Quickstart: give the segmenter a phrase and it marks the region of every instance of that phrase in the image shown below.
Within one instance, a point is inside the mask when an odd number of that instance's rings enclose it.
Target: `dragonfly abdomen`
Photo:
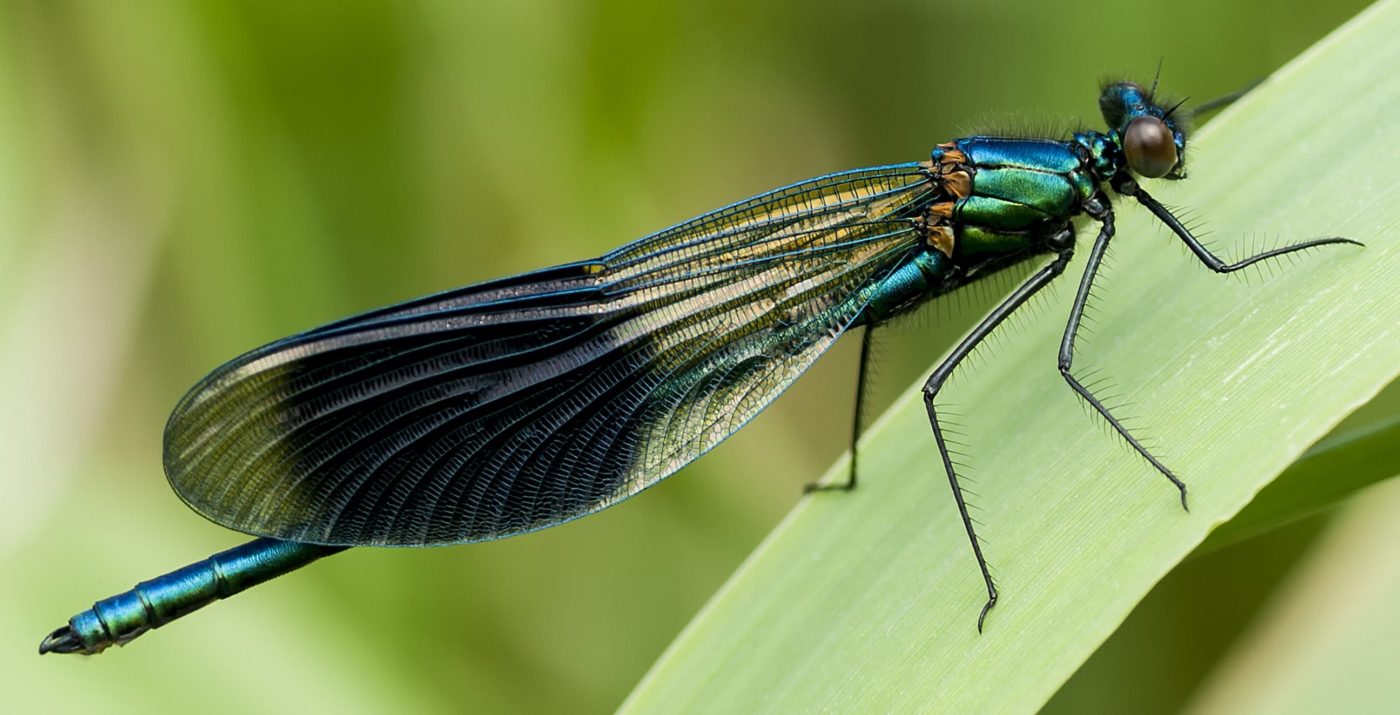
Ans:
[[[952,270],[952,261],[939,251],[924,246],[899,265],[883,279],[873,284],[857,299],[866,305],[857,320],[857,324],[877,324],[908,310],[944,291],[942,287]]]

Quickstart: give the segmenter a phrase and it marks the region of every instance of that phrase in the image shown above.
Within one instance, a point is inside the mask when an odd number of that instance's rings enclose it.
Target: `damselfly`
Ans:
[[[544,528],[609,507],[672,474],[735,432],[790,385],[845,332],[858,326],[872,328],[933,298],[1039,256],[1050,259],[982,319],[933,372],[922,390],[933,437],[988,593],[977,628],[998,598],[944,438],[935,397],[960,362],[1003,321],[1064,271],[1075,249],[1075,220],[1084,216],[1098,227],[1059,348],[1059,369],[1071,388],[1186,498],[1186,485],[1136,439],[1072,372],[1076,336],[1099,266],[1114,234],[1113,194],[1133,198],[1166,224],[1206,267],[1221,274],[1309,247],[1355,242],[1338,237],[1303,241],[1228,264],[1215,256],[1167,209],[1140,187],[1139,178],[1184,179],[1185,117],[1140,85],[1121,81],[1104,87],[1099,101],[1107,132],[1083,131],[1063,140],[971,136],[937,146],[929,160],[835,173],[788,186],[714,211],[634,242],[601,257],[438,294],[359,315],[258,348],[223,365],[197,384],[175,407],[165,432],[164,467],[173,488],[189,506],[217,523],[260,538],[98,602],[44,639],[39,651],[94,654],[212,602],[351,546],[445,545],[495,539]],[[856,399],[862,400],[871,331],[864,330]],[[853,466],[841,489],[857,483]]]

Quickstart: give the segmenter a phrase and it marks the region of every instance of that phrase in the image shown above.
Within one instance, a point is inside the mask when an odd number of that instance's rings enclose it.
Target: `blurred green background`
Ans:
[[[537,0],[419,3],[91,2],[0,2],[0,449],[6,456],[0,520],[0,710],[26,712],[86,710],[604,712],[616,706],[684,624],[847,443],[857,345],[843,344],[752,426],[676,478],[609,512],[537,534],[472,547],[411,551],[353,550],[93,660],[35,655],[39,638],[92,601],[242,540],[186,510],[160,477],[160,436],[167,410],[204,371],[248,348],[353,312],[470,282],[599,254],[627,240],[776,185],[847,167],[921,159],[934,144],[988,124],[1096,126],[1095,83],[1107,74],[1148,78],[1161,58],[1166,90],[1203,101],[1271,72],[1366,5],[1359,1],[1114,3],[776,2],[653,3]],[[1324,528],[1325,515],[1187,564],[1158,590],[1199,608],[1130,620],[1137,633],[1111,663],[1072,681],[1055,707],[1170,710],[1183,703]],[[876,408],[919,376],[993,296],[982,292],[930,309],[880,340]],[[1134,661],[1135,642],[1150,643],[1153,661]],[[1221,241],[1250,227],[1215,226]]]

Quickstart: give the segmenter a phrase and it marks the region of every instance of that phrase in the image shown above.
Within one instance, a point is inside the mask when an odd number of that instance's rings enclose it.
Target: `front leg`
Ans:
[[[1332,237],[1307,240],[1260,253],[1233,263],[1226,263],[1212,253],[1164,206],[1148,194],[1135,181],[1127,180],[1115,185],[1115,190],[1136,199],[1172,230],[1205,265],[1215,272],[1223,274],[1233,272],[1258,262],[1318,246],[1338,244],[1364,245],[1357,241],[1340,237]]]

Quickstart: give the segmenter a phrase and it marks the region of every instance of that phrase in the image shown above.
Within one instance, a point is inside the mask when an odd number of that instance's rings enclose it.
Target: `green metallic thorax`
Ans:
[[[1098,186],[1072,143],[1053,141],[983,137],[970,137],[952,142],[965,155],[972,174],[972,194],[957,201],[952,218],[956,239],[952,258],[957,262],[975,262],[982,258],[1034,251],[1039,239],[1064,229],[1083,203],[1095,194]]]
[[[859,322],[878,322],[985,276],[1041,254],[1062,250],[1073,238],[1072,220],[1100,193],[1100,183],[1111,177],[1120,159],[1114,137],[1086,131],[1067,141],[974,136],[935,147],[928,168],[937,190],[927,201],[924,222],[930,240],[882,280],[868,287],[857,299],[866,303]]]

